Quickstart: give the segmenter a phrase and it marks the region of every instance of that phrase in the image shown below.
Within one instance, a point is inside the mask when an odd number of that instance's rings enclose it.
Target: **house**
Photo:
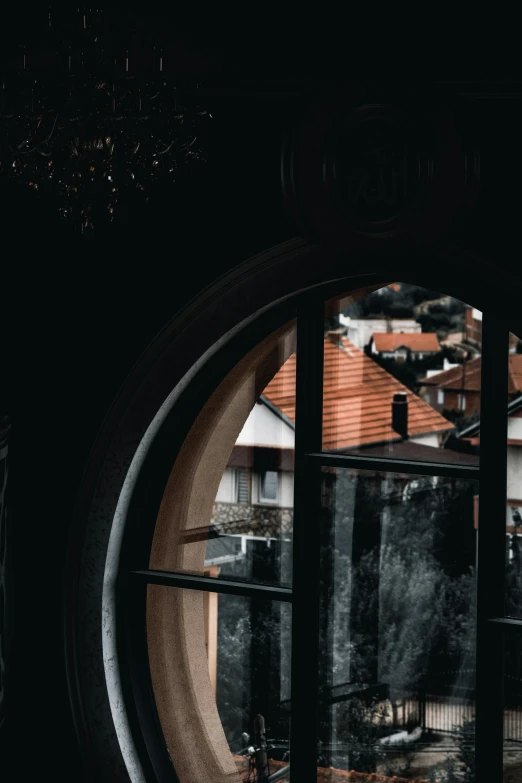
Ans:
[[[507,470],[506,526],[507,533],[515,533],[522,532],[522,392],[508,403]],[[480,420],[468,427],[459,434],[459,441],[467,444],[478,453],[480,449]],[[475,505],[475,525],[478,525],[478,499]]]
[[[422,396],[430,405],[440,411],[444,409],[465,412],[468,417],[480,411],[481,358],[478,357],[461,365],[456,366],[436,374],[427,376],[419,381],[422,388]],[[510,353],[509,358],[509,381],[508,390],[509,400],[513,399],[522,392],[522,354]]]
[[[453,429],[453,425],[359,349],[338,331],[330,331],[325,339],[324,358],[323,448],[329,450],[345,450],[403,440],[392,425],[392,402],[395,394],[404,394],[408,404],[409,418],[408,436],[410,441],[440,448],[445,434]],[[288,389],[295,385],[295,354],[288,360],[264,390],[264,396],[291,420],[295,418],[295,396],[288,395]]]
[[[258,537],[265,540],[291,529],[292,520],[293,488],[294,423],[270,402],[266,397],[262,396],[252,410],[235,444],[222,477],[213,508],[212,524],[223,534],[246,536],[252,540]],[[243,541],[243,552],[246,545]]]
[[[371,340],[371,353],[387,359],[393,359],[397,361],[405,361],[408,359],[419,360],[440,354],[441,348],[436,333],[411,333],[396,332],[392,333],[374,333]]]
[[[444,409],[465,412],[468,417],[479,411],[480,403],[480,387],[481,357],[477,358],[435,374],[431,374],[419,381],[423,398],[432,406],[440,411]]]
[[[213,509],[212,523],[214,531],[222,535],[237,536],[243,539],[237,550],[232,548],[221,564],[236,562],[238,553],[246,554],[251,541],[275,540],[292,529],[296,355],[293,354],[274,376],[255,405],[237,439],[220,482]],[[324,382],[323,449],[340,451],[357,448],[368,448],[405,449],[430,449],[440,449],[445,438],[454,428],[452,424],[354,345],[339,331],[330,331],[324,342]],[[209,539],[206,567],[214,564],[215,544]],[[400,418],[402,404],[407,412],[406,433],[393,418]]]
[[[258,547],[270,542],[275,546],[284,546],[285,537],[291,534],[293,518],[293,472],[296,358],[293,353],[270,382],[248,417],[231,453],[214,502],[210,536],[206,528],[202,529],[202,537],[208,538],[205,569],[218,567],[223,572],[235,573],[241,562],[249,574]],[[404,458],[435,459],[439,449],[454,426],[423,400],[408,389],[353,344],[339,331],[330,331],[325,339],[324,360],[323,448],[327,450],[380,449]],[[281,569],[270,577],[285,582],[290,579],[288,565]],[[237,541],[221,549],[215,536],[235,537]]]
[[[367,453],[381,451],[406,457],[408,452],[412,458],[433,459],[455,426],[425,401],[408,389],[370,357],[351,343],[339,330],[328,332],[324,345],[323,449],[343,452],[363,448]],[[272,379],[255,405],[237,439],[220,482],[213,509],[212,525],[218,533],[266,540],[290,531],[292,526],[296,357],[293,353]],[[229,558],[235,558],[238,550],[232,550]]]
[[[476,344],[480,346],[482,342],[482,312],[470,306],[467,306],[465,316],[465,332],[464,332],[466,341]]]
[[[443,363],[442,369],[433,369],[427,371],[426,378],[430,378],[433,376],[437,375],[443,371],[458,367],[461,365],[457,362],[451,362],[446,358],[444,358]]]
[[[265,533],[270,523],[288,525],[291,520],[280,510],[290,508],[293,501],[293,467],[296,357],[294,353],[274,376],[251,412],[237,440],[222,478],[216,498],[213,522],[221,530],[232,531],[236,520],[251,534],[261,525]],[[408,409],[408,442],[440,449],[446,435],[453,430],[453,425],[338,332],[328,332],[324,347],[324,381],[323,448],[327,450],[339,450],[374,447],[379,445],[402,442],[403,436],[393,428],[392,404],[395,395],[403,395]]]
[[[378,317],[374,318],[364,318],[358,319],[340,314],[339,319],[340,325],[346,329],[346,335],[352,344],[361,349],[367,346],[370,342],[373,334],[378,333],[383,333],[400,332],[408,334],[413,333],[421,333],[421,326],[415,319]]]

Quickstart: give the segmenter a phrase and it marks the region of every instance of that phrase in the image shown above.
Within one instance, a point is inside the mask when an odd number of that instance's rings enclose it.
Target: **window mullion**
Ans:
[[[463,465],[440,462],[424,462],[393,458],[383,458],[358,454],[338,454],[330,452],[306,453],[306,459],[325,466],[343,469],[376,470],[384,472],[396,473],[400,472],[415,475],[438,476],[460,479],[479,479],[479,467],[474,465]]]
[[[483,320],[481,388],[481,415],[480,492],[477,567],[477,644],[476,677],[476,757],[477,783],[486,783],[501,779],[503,764],[503,635],[492,632],[490,619],[504,615],[505,565],[505,523],[507,464],[508,337],[507,323],[495,313],[485,313]]]
[[[167,572],[148,569],[130,571],[130,577],[132,581],[169,587],[187,589],[256,598],[263,600],[271,600],[287,602],[292,602],[292,590],[284,587],[259,583],[240,581],[199,575],[181,572]]]
[[[321,469],[319,464],[315,464],[306,459],[306,453],[320,451],[322,446],[322,412],[324,333],[324,315],[322,303],[314,303],[300,308],[297,322],[295,461],[294,490],[292,639],[291,718],[290,746],[292,779],[301,783],[315,783],[317,776],[317,715],[319,680],[319,577],[320,557],[319,536],[321,501]]]

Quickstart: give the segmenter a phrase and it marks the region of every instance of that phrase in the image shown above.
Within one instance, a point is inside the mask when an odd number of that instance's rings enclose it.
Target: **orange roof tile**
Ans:
[[[393,351],[401,347],[406,347],[413,351],[426,352],[439,352],[441,349],[436,333],[400,333],[373,333],[373,339],[375,348],[378,352],[387,351]]]
[[[400,439],[398,435],[391,427],[392,401],[394,393],[405,392],[409,403],[408,414],[409,436],[453,430],[453,425],[419,397],[404,386],[346,338],[336,335],[340,341],[338,345],[325,338],[324,352],[323,449],[342,449]],[[295,393],[296,357],[294,353],[281,368],[264,390],[263,395],[293,421],[295,421]]]
[[[438,387],[459,390],[463,389],[479,391],[480,387],[481,357],[477,357],[461,365],[440,372],[427,378],[424,378],[419,382],[428,385],[434,385]]]
[[[477,358],[456,367],[441,372],[420,381],[425,385],[432,385],[442,388],[457,390],[461,390],[480,391],[481,381],[481,356]],[[509,354],[509,363],[508,394],[512,395],[522,392],[522,354]]]

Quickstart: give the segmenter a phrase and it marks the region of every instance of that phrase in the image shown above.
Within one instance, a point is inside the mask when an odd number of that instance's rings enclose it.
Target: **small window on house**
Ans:
[[[458,409],[463,412],[466,408],[466,399],[464,394],[459,394],[458,397]]]
[[[242,468],[236,470],[235,477],[235,502],[239,504],[246,505],[248,504],[250,499],[249,482],[249,473],[248,469],[240,469]]]
[[[437,404],[442,405],[444,404],[444,397],[445,399],[444,390],[442,389],[438,389],[437,394]]]
[[[259,499],[260,502],[266,502],[275,503],[278,499],[278,474],[276,471],[268,470],[262,473],[260,478]]]

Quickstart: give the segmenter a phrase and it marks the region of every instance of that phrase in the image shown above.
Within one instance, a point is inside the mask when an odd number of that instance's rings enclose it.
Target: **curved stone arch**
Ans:
[[[182,545],[183,534],[210,523],[213,505],[221,477],[235,442],[256,400],[274,374],[295,349],[295,333],[292,323],[274,332],[245,356],[220,385],[199,414],[177,456],[166,487],[157,519],[149,564],[153,570],[203,572],[206,543],[204,539],[187,547]],[[169,751],[181,783],[195,783],[203,778],[223,782],[235,778],[239,781],[222,727],[208,673],[203,622],[203,593],[149,586],[147,604],[147,625],[151,674],[159,716]],[[278,353],[277,362],[266,362],[275,349]]]
[[[79,498],[69,553],[66,601],[66,643],[69,683],[77,729],[87,766],[101,780],[142,782],[146,774],[138,762],[141,751],[135,744],[140,741],[125,721],[126,709],[116,674],[113,678],[116,689],[110,696],[110,670],[117,672],[118,660],[110,653],[104,657],[104,643],[115,634],[115,617],[104,597],[109,596],[118,561],[118,545],[109,550],[110,537],[118,527],[122,530],[126,519],[126,506],[133,481],[161,422],[208,359],[216,354],[232,335],[279,302],[332,280],[349,288],[350,280],[387,282],[392,268],[394,278],[421,282],[429,277],[431,285],[440,280],[437,258],[443,270],[451,267],[454,275],[452,289],[466,290],[472,273],[477,277],[475,305],[481,308],[493,273],[499,285],[512,286],[495,267],[455,249],[432,255],[431,269],[418,271],[416,251],[404,251],[399,258],[365,253],[351,261],[348,271],[346,257],[328,253],[301,240],[293,240],[256,257],[219,281],[194,302],[164,330],[130,375],[107,421],[93,452]],[[197,340],[189,329],[198,321],[213,325],[212,331],[199,328]],[[110,561],[112,572],[106,566]]]

